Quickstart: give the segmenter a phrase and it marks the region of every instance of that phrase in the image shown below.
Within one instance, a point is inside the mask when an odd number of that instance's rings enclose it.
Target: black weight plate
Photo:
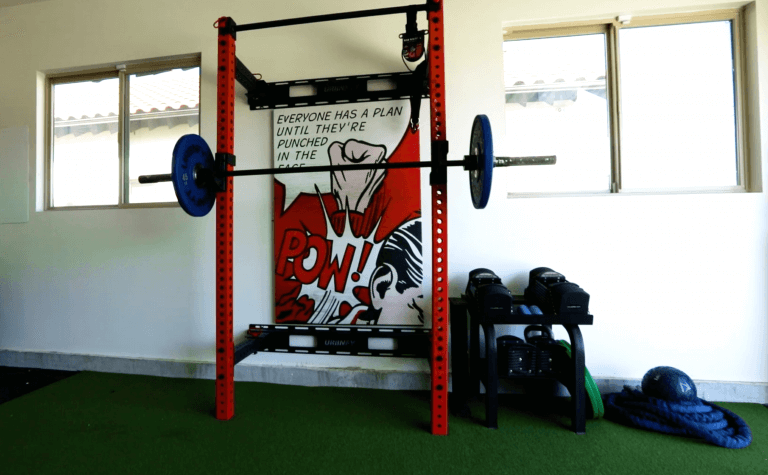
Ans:
[[[209,213],[215,202],[216,194],[214,190],[202,180],[196,180],[196,170],[204,169],[213,170],[215,165],[213,154],[203,138],[195,134],[183,135],[177,142],[172,153],[172,180],[175,192],[180,205],[190,216],[201,217]]]
[[[492,136],[490,122],[486,115],[477,115],[474,120],[472,128],[469,154],[473,156],[477,157],[477,169],[469,171],[470,188],[473,205],[477,209],[482,209],[486,207],[490,195],[494,163]]]

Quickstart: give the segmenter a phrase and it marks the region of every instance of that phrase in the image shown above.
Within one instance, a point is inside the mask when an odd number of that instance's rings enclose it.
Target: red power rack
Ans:
[[[447,168],[432,170],[430,179],[432,200],[432,348],[430,361],[431,365],[431,425],[432,433],[438,435],[448,435],[448,326],[449,322],[448,305],[447,241],[448,235],[447,219],[448,215],[447,202]],[[434,162],[447,161],[446,114],[445,101],[443,21],[442,1],[437,0],[439,8],[428,13],[430,38],[429,43],[429,66],[428,75],[430,88],[431,140]]]
[[[235,80],[241,82],[249,91],[248,97],[252,109],[266,108],[253,105],[254,92],[262,86],[235,56],[236,32],[336,20],[406,13],[413,16],[418,11],[426,11],[429,24],[428,74],[428,93],[430,100],[430,131],[433,167],[430,178],[432,193],[432,327],[429,338],[430,346],[429,358],[431,370],[431,432],[436,435],[448,435],[448,332],[449,318],[447,242],[448,235],[447,216],[447,155],[444,56],[443,0],[427,0],[425,4],[318,16],[250,24],[238,25],[229,17],[221,17],[215,25],[218,29],[217,155],[234,156],[234,122]],[[231,176],[227,179],[225,191],[218,193],[216,199],[216,257],[217,261],[216,288],[216,417],[222,421],[234,417],[234,367],[236,363],[254,352],[245,347],[236,349],[233,342],[233,180]],[[232,172],[234,163],[228,160],[227,170]]]
[[[217,358],[216,383],[216,417],[221,420],[228,420],[234,416],[234,385],[233,296],[233,177],[227,177],[225,191],[218,193],[216,199],[216,286],[216,329],[217,337],[216,354]],[[232,29],[231,19],[223,18],[218,21],[219,32],[218,41],[217,108],[217,154],[234,154],[234,112],[235,90],[235,35],[230,33]],[[227,171],[232,171],[233,165],[227,164]]]

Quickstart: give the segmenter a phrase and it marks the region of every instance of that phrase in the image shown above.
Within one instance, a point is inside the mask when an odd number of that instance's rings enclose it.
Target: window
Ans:
[[[49,93],[48,208],[107,207],[126,207],[162,203],[168,205],[178,203],[171,183],[138,184],[139,175],[170,173],[173,146],[181,135],[199,133],[200,57],[164,61],[151,61],[121,65],[109,69],[49,77]]]
[[[537,193],[568,193],[745,191],[747,187],[740,88],[740,12],[723,11],[714,13],[632,19],[543,29],[507,29],[503,46],[505,79],[506,156],[557,155],[556,166],[524,167],[510,177],[510,195]]]
[[[609,118],[606,88],[606,50],[604,34],[587,34],[578,36],[557,37],[505,42],[506,96],[506,117],[507,137],[512,146],[510,156],[557,155],[557,162],[555,166],[522,167],[509,177],[514,180],[511,188],[520,192],[597,192],[609,189],[611,173],[611,151]]]

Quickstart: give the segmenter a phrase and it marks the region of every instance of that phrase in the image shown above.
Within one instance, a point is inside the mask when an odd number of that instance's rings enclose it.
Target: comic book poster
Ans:
[[[426,302],[423,291],[423,269],[420,168],[385,169],[279,174],[274,177],[275,323],[359,325],[423,325]],[[419,132],[410,127],[410,105],[408,100],[346,104],[277,110],[273,111],[274,167],[298,167],[419,161]]]

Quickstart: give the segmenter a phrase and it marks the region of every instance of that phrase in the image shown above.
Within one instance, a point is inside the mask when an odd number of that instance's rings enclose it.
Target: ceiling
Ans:
[[[48,0],[0,0],[0,8],[13,6],[30,3],[34,3],[39,2],[46,1]]]

